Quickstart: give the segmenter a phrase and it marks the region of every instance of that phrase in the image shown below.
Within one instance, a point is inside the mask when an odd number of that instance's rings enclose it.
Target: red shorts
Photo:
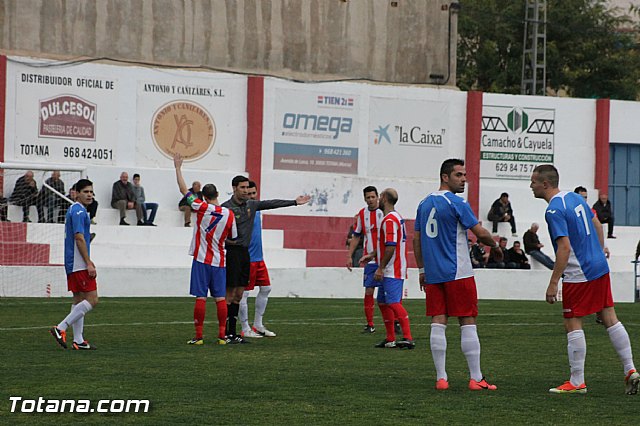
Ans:
[[[270,286],[270,280],[268,272],[266,265],[263,261],[259,261],[255,262],[251,262],[250,267],[249,284],[245,287],[245,291],[249,291],[253,290],[257,286]]]
[[[95,277],[94,278],[90,277],[87,270],[80,270],[67,275],[68,290],[74,293],[96,291],[97,289],[97,285]]]
[[[611,289],[609,272],[600,278],[590,281],[578,283],[562,283],[563,313],[564,318],[583,317],[600,311],[605,308],[614,306]]]
[[[430,284],[425,286],[426,301],[426,316],[444,315],[458,317],[477,317],[478,313],[478,303],[476,285],[474,277],[468,277],[457,280],[436,284]]]

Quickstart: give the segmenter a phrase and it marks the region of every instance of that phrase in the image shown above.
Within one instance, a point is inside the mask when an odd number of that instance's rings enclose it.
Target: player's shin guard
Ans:
[[[245,291],[239,305],[239,318],[243,332],[247,332],[247,331],[251,330],[249,323],[248,316],[248,300],[249,292]]]
[[[435,323],[431,323],[430,343],[430,347],[436,371],[437,379],[449,380],[446,371],[446,352],[447,348],[446,331],[446,325]]]
[[[575,330],[567,334],[568,343],[567,347],[571,371],[570,381],[572,385],[577,386],[581,385],[585,382],[584,375],[584,368],[587,349],[585,335],[583,330]]]
[[[264,329],[263,321],[263,317],[266,310],[269,295],[271,291],[271,286],[260,286],[259,291],[256,297],[255,305],[255,309],[254,326],[259,329]]]
[[[205,318],[206,310],[206,299],[202,298],[197,298],[195,302],[194,311],[194,316],[195,338],[198,339],[202,339],[203,335],[203,326]]]
[[[614,325],[608,328],[607,330],[610,340],[620,359],[623,364],[625,374],[632,370],[635,370],[632,353],[632,350],[629,336],[624,326],[620,321]]]
[[[372,326],[374,325],[373,321],[374,315],[374,305],[375,303],[373,294],[365,294],[364,299],[364,310],[367,323],[368,326]]]
[[[477,329],[476,325],[463,325],[461,328],[461,349],[468,363],[471,379],[477,381],[481,381],[483,377],[480,366],[480,355],[481,349],[479,339],[477,333]]]
[[[386,340],[390,342],[395,341],[394,318],[394,311],[389,305],[385,304],[378,304],[380,310],[382,315],[386,331]]]
[[[216,301],[217,312],[218,326],[219,329],[218,338],[224,339],[226,332],[226,323],[228,312],[226,301],[224,299],[222,300]]]
[[[389,305],[388,306],[393,310],[394,316],[399,322],[402,329],[404,339],[413,340],[411,335],[409,318],[406,310],[401,303],[394,303]]]

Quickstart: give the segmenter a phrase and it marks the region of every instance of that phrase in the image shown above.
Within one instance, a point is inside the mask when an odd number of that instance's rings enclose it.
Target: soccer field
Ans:
[[[64,317],[70,308],[70,299],[0,299],[0,424],[108,423],[119,424],[472,424],[636,424],[639,396],[624,395],[622,368],[603,328],[589,319],[585,327],[588,349],[586,365],[587,395],[549,395],[548,388],[568,380],[568,361],[559,305],[550,306],[542,302],[484,301],[480,303],[479,334],[482,343],[482,371],[499,390],[485,394],[467,390],[468,376],[466,364],[460,350],[458,323],[448,326],[448,369],[451,388],[443,393],[434,389],[435,375],[428,344],[429,327],[422,300],[404,301],[412,321],[416,350],[377,349],[372,346],[384,338],[381,319],[376,311],[378,330],[374,335],[362,335],[363,317],[361,300],[309,299],[271,299],[265,316],[267,326],[278,333],[277,338],[252,340],[252,344],[187,346],[186,341],[192,337],[193,298],[105,298],[86,318],[85,337],[98,347],[97,351],[78,352],[59,348],[46,329]],[[33,400],[44,399],[125,400],[150,400],[148,413],[89,414],[10,413],[12,395]],[[637,357],[640,352],[640,311],[636,305],[622,304],[616,308],[630,335]],[[209,302],[204,338],[215,336],[215,305]],[[253,299],[250,299],[250,318],[253,314]]]

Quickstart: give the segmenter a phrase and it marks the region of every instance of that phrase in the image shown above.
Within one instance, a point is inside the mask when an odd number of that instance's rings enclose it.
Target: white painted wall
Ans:
[[[610,143],[640,144],[640,120],[637,119],[640,117],[640,102],[612,100],[610,103]]]

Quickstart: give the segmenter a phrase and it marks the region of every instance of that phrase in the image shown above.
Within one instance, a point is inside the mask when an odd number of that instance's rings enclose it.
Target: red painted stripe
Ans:
[[[609,164],[610,109],[610,99],[598,99],[596,102],[596,115],[595,138],[595,178],[594,187],[601,193],[608,194]]]
[[[5,123],[6,105],[7,101],[6,96],[7,67],[7,59],[5,55],[0,55],[0,162],[5,162]],[[4,175],[0,172],[0,188],[2,188],[4,183],[3,181]]]
[[[260,195],[262,152],[263,119],[264,97],[264,77],[248,76],[247,97],[247,133],[245,166],[250,178],[256,183],[258,192],[258,199]]]
[[[467,193],[468,201],[474,213],[478,216],[479,212],[480,150],[482,124],[483,92],[473,91],[467,93],[466,132],[465,164],[467,175],[467,182],[468,188]]]

